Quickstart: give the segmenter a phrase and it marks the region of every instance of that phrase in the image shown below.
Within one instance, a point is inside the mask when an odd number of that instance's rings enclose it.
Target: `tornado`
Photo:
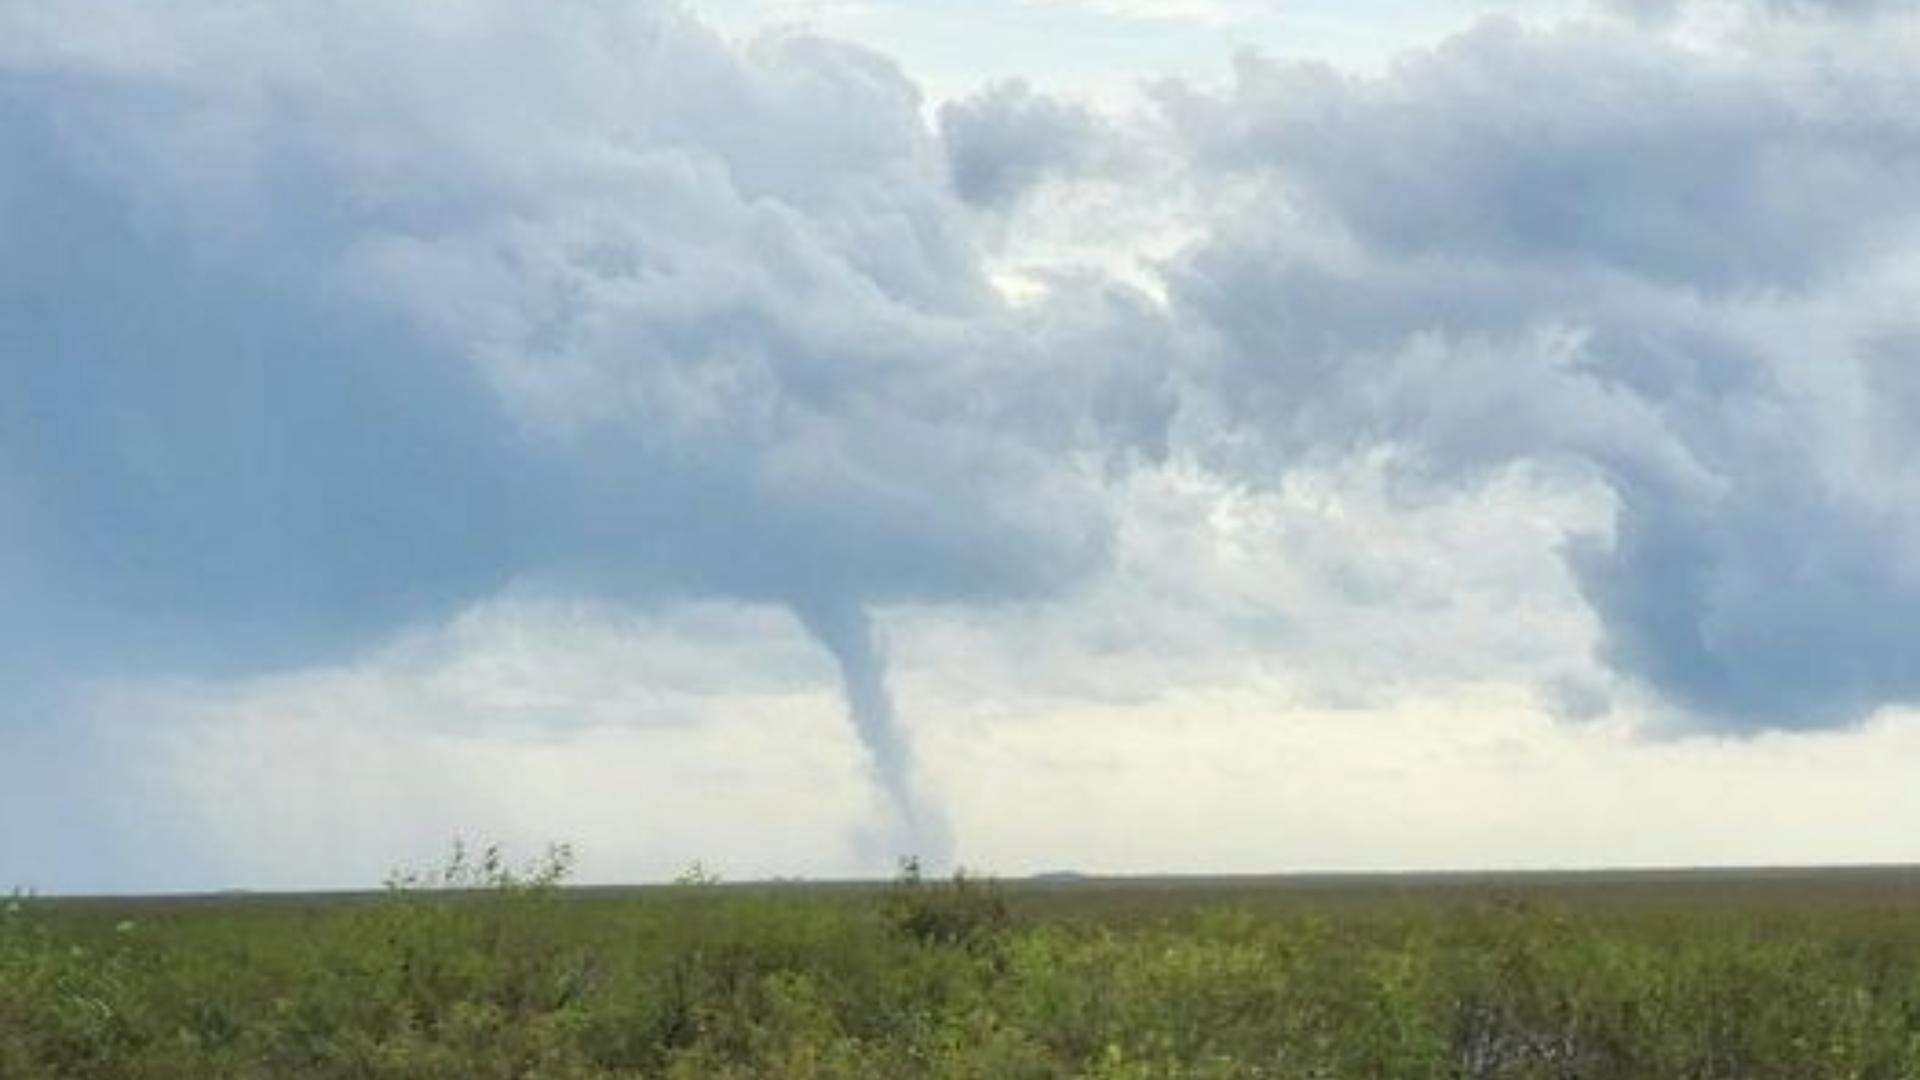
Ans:
[[[861,744],[886,818],[863,840],[868,858],[891,860],[911,856],[930,869],[951,864],[952,837],[943,813],[918,781],[912,754],[886,682],[886,656],[869,613],[863,605],[850,601],[795,603],[791,610],[814,638],[834,658],[850,719]]]

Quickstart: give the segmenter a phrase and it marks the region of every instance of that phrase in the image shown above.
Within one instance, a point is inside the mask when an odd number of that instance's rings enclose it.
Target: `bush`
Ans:
[[[910,858],[902,863],[901,871],[881,904],[886,919],[896,932],[923,945],[954,948],[980,953],[997,949],[1012,928],[1012,914],[1003,892],[994,881],[970,877],[964,869],[957,870],[947,883],[930,883],[924,879],[918,861]]]

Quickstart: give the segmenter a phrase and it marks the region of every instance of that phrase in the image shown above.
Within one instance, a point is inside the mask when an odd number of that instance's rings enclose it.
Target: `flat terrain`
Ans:
[[[1920,1078],[1920,869],[1887,868],[1111,879],[1056,875],[999,884],[975,879],[563,888],[564,864],[516,872],[457,859],[450,868],[377,893],[18,900],[0,916],[0,1077],[171,1078],[873,1078],[1559,1078]]]
[[[991,881],[1000,896],[1026,914],[1073,917],[1108,913],[1175,914],[1216,906],[1291,907],[1306,905],[1452,904],[1515,899],[1574,905],[1686,906],[1695,904],[1814,905],[1866,905],[1920,903],[1920,864],[1835,867],[1768,867],[1238,875],[1106,876],[1062,872]],[[391,899],[390,889],[307,893],[232,891],[171,895],[77,896],[39,898],[44,907],[83,916],[130,917],[144,914],[289,909],[312,912]],[[894,881],[778,880],[700,885],[713,894],[838,898],[884,894]],[[586,903],[640,901],[686,894],[686,885],[568,885],[556,891],[561,900]]]

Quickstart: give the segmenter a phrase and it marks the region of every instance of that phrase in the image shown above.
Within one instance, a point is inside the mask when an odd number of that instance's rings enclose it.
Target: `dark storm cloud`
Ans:
[[[1002,308],[963,237],[911,84],[870,53],[808,40],[770,41],[743,58],[673,12],[575,2],[559,9],[580,26],[466,4],[417,52],[391,55],[357,8],[295,7],[287,25],[337,46],[294,54],[328,80],[282,75],[283,56],[248,61],[202,39],[190,15],[162,51],[240,65],[226,74],[87,66],[50,49],[1,83],[6,146],[4,324],[10,525],[23,539],[7,561],[15,585],[82,601],[72,619],[154,620],[185,636],[338,629],[346,638],[529,572],[772,597],[820,593],[866,598],[1024,593],[1098,554],[1100,522],[1055,457],[1080,445],[1117,452],[1157,441],[1150,372],[1126,349],[1153,336],[1154,312],[1100,288],[1064,291],[1058,308],[1015,314]],[[483,124],[451,92],[496,93],[471,72],[517,49],[529,82]]]
[[[1641,477],[1615,477],[1621,505],[1616,536],[1608,550],[1578,549],[1573,556],[1582,589],[1607,627],[1606,659],[1646,680],[1708,720],[1743,726],[1809,728],[1860,718],[1883,704],[1920,699],[1920,666],[1914,662],[1908,631],[1920,613],[1920,590],[1910,572],[1898,569],[1913,535],[1795,468],[1772,476],[1750,469],[1729,479],[1728,490],[1704,500]]]
[[[1197,176],[1250,190],[1170,272],[1175,307],[1211,348],[1217,407],[1272,452],[1236,466],[1271,471],[1315,455],[1391,445],[1418,483],[1453,486],[1519,461],[1557,461],[1606,483],[1618,503],[1614,538],[1580,543],[1569,555],[1576,581],[1603,627],[1603,660],[1682,706],[1695,723],[1733,728],[1810,727],[1857,720],[1882,705],[1920,700],[1920,666],[1902,628],[1920,620],[1920,582],[1912,556],[1920,524],[1896,495],[1914,491],[1911,459],[1860,454],[1856,397],[1872,399],[1872,431],[1912,430],[1920,418],[1887,356],[1903,346],[1871,325],[1778,340],[1797,303],[1809,320],[1854,320],[1849,302],[1920,221],[1920,134],[1909,107],[1920,95],[1910,64],[1864,29],[1805,55],[1784,38],[1715,53],[1681,45],[1654,28],[1575,26],[1540,32],[1491,21],[1373,80],[1249,59],[1223,95],[1171,86],[1162,99],[1188,137]]]
[[[911,801],[866,605],[897,599],[970,600],[1055,592],[1101,564],[1108,524],[1084,463],[1164,446],[1163,375],[1137,353],[1164,331],[1157,311],[1106,287],[1064,288],[1056,302],[1013,313],[990,287],[912,84],[871,52],[805,38],[775,38],[736,51],[672,6],[576,0],[537,8],[480,0],[402,11],[380,3],[184,4],[161,18],[133,2],[74,6],[18,0],[0,9],[0,303],[0,647],[15,684],[150,672],[242,673],[333,658],[522,582],[588,591],[638,604],[682,594],[719,595],[791,606],[832,651],[890,798]],[[21,694],[0,703],[18,721]]]
[[[1371,79],[1248,59],[1226,91],[1162,88],[1206,232],[1164,268],[1170,309],[1092,275],[1053,275],[1043,301],[1012,309],[992,289],[969,207],[1003,208],[1083,163],[1103,120],[1014,83],[947,106],[935,137],[909,80],[871,52],[792,36],[734,49],[670,6],[577,0],[536,8],[488,0],[406,9],[366,2],[148,6],[12,1],[0,15],[0,646],[16,680],[141,669],[242,672],[336,656],[528,580],[642,604],[690,593],[787,605],[834,655],[891,799],[913,811],[869,606],[895,600],[976,601],[1055,594],[1104,564],[1113,472],[1185,451],[1263,482],[1296,463],[1390,446],[1412,484],[1464,485],[1518,462],[1547,461],[1605,484],[1618,504],[1613,538],[1578,544],[1568,564],[1602,628],[1606,661],[1712,724],[1742,728],[1840,723],[1920,693],[1899,629],[1920,617],[1911,457],[1913,335],[1862,315],[1920,220],[1920,86],[1887,27],[1835,23],[1812,46],[1767,33],[1711,50],[1683,43],[1654,20],[1531,31],[1495,20]],[[1783,339],[1797,306],[1834,326]]]

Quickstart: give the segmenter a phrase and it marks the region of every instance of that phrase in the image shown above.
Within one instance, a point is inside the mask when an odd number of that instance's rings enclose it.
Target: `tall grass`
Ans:
[[[1920,912],[1894,903],[1727,902],[1586,904],[1419,895],[1381,904],[1341,899],[1264,903],[1257,898],[1195,910],[1167,900],[1148,912],[1052,895],[1043,902],[975,877],[928,881],[913,869],[888,888],[802,891],[721,886],[703,871],[675,887],[617,896],[562,888],[572,855],[560,848],[527,867],[509,867],[496,850],[459,851],[438,871],[396,875],[385,894],[361,899],[99,907],[13,899],[0,912],[0,1077],[166,1080],[349,1078],[768,1078],[1101,1078],[1362,1078],[1704,1080],[1920,1077]]]

